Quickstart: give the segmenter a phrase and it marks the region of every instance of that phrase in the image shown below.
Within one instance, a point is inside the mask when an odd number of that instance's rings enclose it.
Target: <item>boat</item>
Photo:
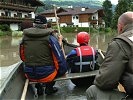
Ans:
[[[23,62],[21,61],[15,65],[15,67],[6,79],[4,83],[1,86],[0,96],[0,100],[10,100],[8,99],[17,100],[31,100],[29,99],[36,100],[53,100],[51,99],[58,100],[70,100],[68,99],[75,100],[77,98],[78,100],[82,99],[86,99],[85,92],[85,91],[88,87],[89,86],[78,87],[74,86],[76,85],[72,83],[71,79],[78,78],[83,78],[93,76],[95,76],[98,71],[99,70],[83,73],[76,73],[70,74],[68,73],[64,76],[58,78],[53,81],[57,81],[56,82],[55,86],[59,88],[58,92],[54,94],[50,95],[45,95],[45,92],[44,95],[38,96],[35,92],[34,88],[32,86],[33,84],[37,84],[35,83],[29,82],[28,79],[25,78],[23,70]],[[99,57],[98,55],[99,64],[101,64],[103,59],[101,51],[99,51]],[[45,84],[44,87],[45,89]],[[70,49],[72,49],[71,47]],[[68,48],[67,49],[68,51]]]

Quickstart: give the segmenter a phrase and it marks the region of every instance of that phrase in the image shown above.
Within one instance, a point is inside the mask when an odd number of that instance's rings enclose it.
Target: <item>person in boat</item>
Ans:
[[[133,12],[131,12],[129,11],[122,14],[118,19],[117,29],[119,35],[112,40],[108,47],[105,58],[101,66],[100,67],[99,72],[96,76],[96,77],[94,81],[94,85],[90,86],[86,91],[86,95],[88,100],[133,100]],[[125,91],[125,92],[118,91],[118,89],[117,87],[119,83],[124,87]]]
[[[21,24],[21,28],[22,32],[24,29],[33,27],[33,22],[29,20],[23,20]]]
[[[69,72],[72,73],[76,73],[85,72],[92,71],[98,69],[98,66],[96,64],[97,54],[97,50],[93,48],[93,47],[89,45],[90,37],[90,35],[86,32],[79,32],[76,37],[77,37],[77,42],[78,42],[80,46],[77,47],[72,50],[67,56],[66,60],[70,69]],[[72,79],[72,82],[77,86],[85,85],[87,83],[88,85],[92,84],[93,80],[94,82],[94,77],[90,77],[89,79]],[[84,80],[87,82],[82,81]],[[86,81],[88,80],[89,82]]]
[[[56,49],[59,49],[58,52],[60,55],[60,58],[64,59],[64,58],[61,54],[62,54],[61,50],[62,40],[62,35],[58,36],[58,39],[55,39],[56,35],[53,33],[54,31],[49,25],[47,28],[47,20],[44,16],[40,15],[35,16],[34,25],[32,28],[28,28],[23,30],[24,38],[23,37],[24,42],[22,47],[25,49],[20,51],[22,52],[21,57],[21,58],[24,63],[24,71],[27,78],[31,81],[39,82],[41,82],[36,84],[37,91],[39,95],[42,95],[43,93],[43,88],[40,83],[45,83],[46,87],[45,90],[45,94],[49,95],[54,93],[58,90],[55,86],[54,88],[55,81],[52,81],[58,76],[64,75],[66,71],[65,69],[61,69],[57,63],[59,61],[55,60],[58,59],[54,53],[52,44],[48,44],[53,41],[57,44],[54,44],[55,47],[56,45]],[[59,71],[62,71],[62,73],[59,73]],[[52,36],[50,39],[51,33],[52,35]],[[51,38],[54,39],[50,41]],[[65,66],[65,65],[66,64],[62,65]],[[24,54],[23,53],[24,50]]]

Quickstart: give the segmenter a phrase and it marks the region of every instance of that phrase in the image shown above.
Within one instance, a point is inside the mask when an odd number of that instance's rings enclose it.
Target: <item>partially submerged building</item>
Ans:
[[[104,26],[105,24],[103,19],[101,18],[104,16],[103,9],[99,8],[99,9],[90,8],[78,7],[72,8],[74,7],[70,7],[68,8],[58,8],[56,12],[57,12],[58,20],[61,28],[62,27],[70,26],[79,27],[86,27],[93,26],[95,27],[100,26]],[[52,21],[54,25],[56,21],[54,10],[53,9],[51,10],[47,10],[41,13],[41,15],[46,16],[47,19]]]
[[[35,17],[35,11],[37,6],[44,6],[44,5],[41,1],[37,0],[1,0],[0,3],[0,24],[5,24],[9,25],[12,30],[20,30],[21,28],[21,24],[23,20],[30,20],[32,21]]]

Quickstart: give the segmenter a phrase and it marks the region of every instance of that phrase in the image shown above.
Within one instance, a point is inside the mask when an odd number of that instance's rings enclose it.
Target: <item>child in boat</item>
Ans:
[[[76,48],[75,48],[68,54],[66,59],[69,67],[70,67],[70,73],[76,73],[85,72],[92,71],[98,69],[97,65],[96,64],[97,54],[97,50],[92,47],[93,46],[88,45],[90,40],[90,35],[86,32],[79,32],[77,35],[77,42],[78,42],[80,46]],[[80,86],[86,84],[91,84],[89,85],[91,85],[94,79],[94,77],[90,77],[92,78],[89,78],[88,83],[87,82],[87,80],[85,79],[72,79],[72,81],[75,85]],[[83,82],[83,80],[85,80],[86,82]]]

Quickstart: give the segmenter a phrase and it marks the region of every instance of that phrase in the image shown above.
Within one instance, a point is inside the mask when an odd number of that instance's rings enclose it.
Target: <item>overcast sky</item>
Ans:
[[[118,0],[110,0],[112,4],[116,4],[114,5],[118,4]]]

